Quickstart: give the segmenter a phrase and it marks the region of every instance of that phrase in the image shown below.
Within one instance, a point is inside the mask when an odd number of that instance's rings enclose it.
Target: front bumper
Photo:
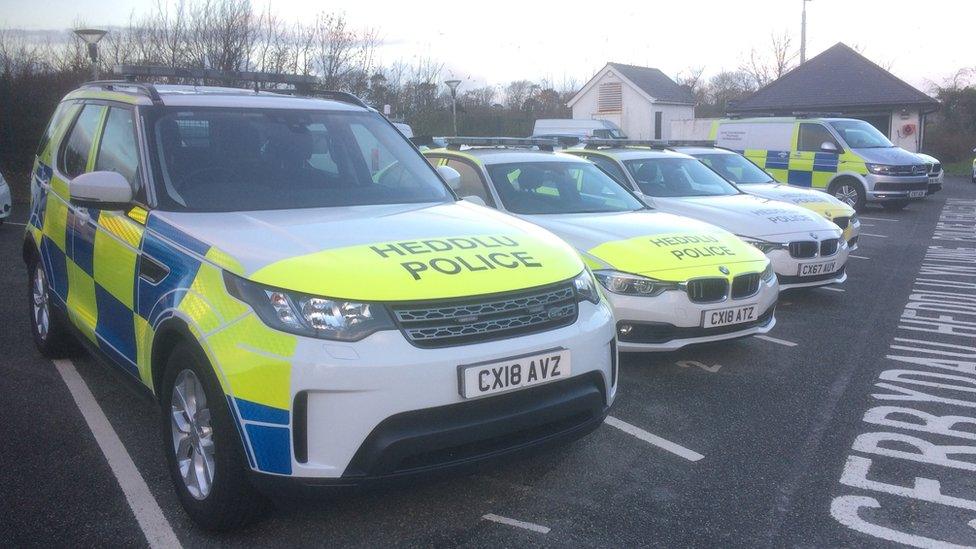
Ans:
[[[944,175],[944,171],[941,171],[936,174],[930,174],[928,181],[928,194],[933,194],[942,190],[943,188]]]
[[[760,282],[759,291],[751,297],[738,299],[728,298],[721,302],[705,303],[695,303],[689,300],[687,293],[679,290],[667,291],[656,297],[629,296],[604,292],[612,306],[617,323],[618,348],[622,352],[658,352],[673,351],[689,345],[731,339],[769,332],[775,324],[773,312],[779,293],[778,285],[775,280],[771,282]],[[703,328],[703,315],[707,311],[754,304],[760,316],[756,322],[713,328]],[[619,329],[627,325],[632,329],[626,334]]]
[[[866,192],[866,197],[868,201],[880,202],[897,200],[920,199],[929,191],[929,181],[927,175],[909,176],[885,176],[869,174],[865,176]],[[910,197],[910,192],[923,192],[922,196]]]
[[[849,256],[850,246],[840,246],[835,254],[828,256],[819,256],[808,258],[795,258],[791,256],[788,250],[777,250],[767,254],[777,275],[781,291],[795,288],[820,286],[843,283],[847,279],[846,266]],[[827,275],[799,276],[801,265],[826,262],[829,261],[837,261],[836,270]]]
[[[608,305],[582,302],[576,323],[559,329],[504,340],[426,350],[411,345],[399,331],[381,331],[357,343],[337,343],[301,337],[291,364],[291,390],[293,406],[287,426],[289,468],[275,471],[261,466],[262,449],[250,438],[256,471],[303,479],[320,479],[327,483],[354,484],[370,479],[399,476],[455,466],[545,442],[555,435],[582,436],[593,422],[599,423],[616,394],[616,354],[612,316]],[[459,365],[493,361],[560,348],[570,351],[572,376],[564,380],[477,399],[463,399],[459,393]],[[584,388],[562,393],[568,382],[585,377],[590,380]],[[548,404],[520,395],[554,393]]]

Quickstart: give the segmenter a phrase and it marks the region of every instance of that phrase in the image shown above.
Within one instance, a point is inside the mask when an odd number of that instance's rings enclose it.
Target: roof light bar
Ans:
[[[456,150],[463,146],[476,147],[501,147],[520,148],[536,147],[540,150],[551,151],[560,144],[556,139],[530,138],[490,137],[447,137],[445,140],[448,149]]]
[[[596,138],[592,138],[585,141],[585,149],[612,148],[630,148],[635,147],[642,148],[663,149],[671,149],[677,147],[691,147],[695,146],[704,147],[713,147],[716,141],[710,140],[646,140],[624,139]]]
[[[319,81],[315,76],[305,75],[242,71],[223,71],[211,69],[187,68],[134,65],[119,65],[114,68],[115,73],[128,79],[139,77],[155,77],[217,80],[226,82],[243,81],[258,83],[273,83],[288,84],[298,86],[312,86]]]

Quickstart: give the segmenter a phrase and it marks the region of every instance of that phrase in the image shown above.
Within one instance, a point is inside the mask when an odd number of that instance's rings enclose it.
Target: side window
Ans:
[[[86,170],[91,147],[104,107],[97,105],[86,105],[78,117],[65,144],[61,154],[59,169],[65,176],[72,178],[85,172]]]
[[[814,123],[801,123],[799,128],[798,147],[798,151],[807,152],[820,152],[822,143],[827,142],[831,142],[840,149],[839,145],[830,132],[824,126]]]
[[[486,204],[494,206],[494,202],[490,194],[487,190],[480,174],[476,168],[469,163],[461,160],[449,159],[445,165],[456,170],[461,174],[460,187],[456,193],[460,196],[477,196],[484,200]]]
[[[124,176],[136,191],[139,187],[138,174],[139,162],[136,142],[133,111],[125,108],[110,107],[100,143],[95,165],[95,171],[114,171]]]
[[[620,183],[624,185],[629,185],[625,175],[621,168],[613,161],[609,159],[596,155],[586,155],[585,158],[594,163],[603,170]]]
[[[54,112],[41,139],[36,153],[38,156],[42,155],[50,142],[62,121],[68,112],[74,112],[74,110],[69,108],[73,106],[71,103],[60,103]]]

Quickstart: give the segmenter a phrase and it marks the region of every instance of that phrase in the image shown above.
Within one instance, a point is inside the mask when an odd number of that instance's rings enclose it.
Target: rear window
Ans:
[[[735,187],[709,168],[697,160],[688,158],[648,158],[624,161],[625,165],[637,183],[643,194],[653,197],[692,197],[734,195],[740,192]]]
[[[150,122],[155,178],[161,209],[180,211],[243,211],[383,204],[453,201],[454,197],[427,163],[388,122],[375,113],[213,108],[192,109],[162,108],[152,110]]]

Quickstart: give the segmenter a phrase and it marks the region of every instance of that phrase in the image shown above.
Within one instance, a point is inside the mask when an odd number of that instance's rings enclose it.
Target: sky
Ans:
[[[353,26],[377,29],[384,42],[378,56],[383,63],[429,58],[445,63],[445,76],[463,79],[462,88],[527,79],[581,85],[608,61],[656,67],[673,77],[693,67],[704,67],[706,75],[738,68],[753,50],[768,52],[771,34],[792,33],[795,46],[799,49],[802,0],[737,0],[543,1],[511,0],[431,2],[362,0],[333,3],[309,0],[251,0],[258,11],[269,5],[283,20],[308,20],[322,10],[342,11]],[[807,46],[808,58],[841,41],[858,48],[868,58],[890,68],[894,74],[925,91],[963,67],[976,67],[976,46],[972,25],[976,18],[976,0],[811,0],[807,5]],[[42,0],[44,9],[23,0],[0,0],[0,27],[35,29],[65,29],[80,21],[90,26],[124,25],[132,13],[148,12],[157,0]]]

